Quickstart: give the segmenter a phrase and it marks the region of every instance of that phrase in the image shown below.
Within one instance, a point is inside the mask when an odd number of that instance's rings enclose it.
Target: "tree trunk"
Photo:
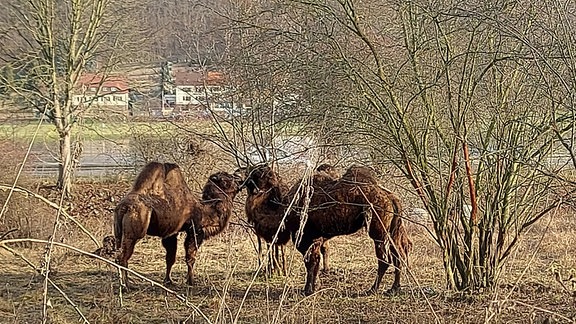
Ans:
[[[72,165],[71,139],[71,135],[69,131],[60,132],[59,146],[60,158],[58,172],[57,188],[63,192],[67,196],[69,196],[71,191]]]

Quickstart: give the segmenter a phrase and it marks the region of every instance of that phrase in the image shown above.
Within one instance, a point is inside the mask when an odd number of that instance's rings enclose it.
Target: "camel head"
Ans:
[[[218,172],[211,175],[208,180],[205,186],[204,186],[202,198],[203,200],[207,200],[221,198],[223,194],[231,199],[233,199],[236,195],[241,189],[241,186],[243,181],[241,177],[237,174],[230,174],[226,172]]]
[[[255,195],[261,192],[270,190],[271,188],[275,188],[279,186],[280,182],[279,176],[267,165],[261,165],[246,169],[246,178],[244,182],[243,186],[246,187],[249,195]]]
[[[328,164],[325,163],[320,165],[316,168],[316,172],[320,173],[324,173],[327,176],[331,178],[337,179],[339,176],[339,175],[335,167],[329,164]]]

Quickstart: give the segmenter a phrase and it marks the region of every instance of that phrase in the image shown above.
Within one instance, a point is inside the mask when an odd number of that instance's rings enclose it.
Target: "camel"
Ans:
[[[277,184],[272,191],[260,191],[256,184],[244,182],[248,193],[246,200],[245,209],[247,220],[253,227],[258,240],[258,259],[260,265],[263,252],[262,247],[261,240],[264,240],[268,246],[268,249],[273,248],[273,253],[270,258],[266,269],[267,272],[273,272],[278,269],[285,273],[285,258],[283,248],[286,243],[290,240],[290,233],[282,230],[278,231],[279,225],[283,216],[282,196],[288,189],[277,175],[273,174],[273,178],[268,180]],[[248,175],[251,169],[246,169]],[[279,258],[283,259],[281,266]]]
[[[309,198],[307,213],[303,214],[305,198],[301,198],[294,208],[289,211],[284,232],[289,232],[297,249],[304,257],[307,274],[304,292],[308,296],[315,292],[321,252],[323,244],[332,237],[351,234],[367,225],[369,236],[373,239],[378,263],[377,275],[373,285],[366,293],[371,294],[377,292],[383,276],[391,263],[395,268],[395,276],[391,291],[396,293],[400,288],[400,277],[402,265],[406,263],[412,244],[402,223],[400,202],[393,194],[382,189],[368,168],[353,165],[341,178],[336,179],[312,182],[312,192]],[[252,184],[261,191],[273,192],[277,186],[275,173],[266,165],[252,171],[246,185]],[[294,194],[294,190],[287,195],[285,202]]]
[[[258,167],[251,169],[245,169],[247,177],[245,184],[248,194],[246,199],[245,210],[248,222],[253,225],[256,234],[258,238],[258,247],[259,261],[262,253],[261,246],[261,238],[268,244],[271,244],[274,249],[270,264],[267,267],[272,271],[277,268],[281,268],[285,275],[285,260],[284,247],[290,239],[290,234],[282,224],[282,220],[286,211],[286,206],[291,202],[283,199],[289,191],[294,191],[298,184],[289,189],[278,175],[266,166],[265,168]],[[326,181],[338,176],[334,168],[326,163],[318,167],[314,176],[315,181]],[[324,271],[329,271],[328,258],[329,250],[328,243],[326,242],[321,246],[324,263]],[[253,176],[252,172],[257,172]]]
[[[201,201],[193,196],[185,181],[180,169],[176,164],[152,162],[145,166],[137,177],[131,190],[119,203],[115,209],[114,232],[117,248],[122,248],[116,260],[120,266],[128,267],[128,261],[133,254],[136,243],[146,235],[162,237],[162,244],[166,251],[166,269],[164,284],[173,284],[171,277],[171,270],[176,258],[177,244],[177,237],[179,232],[186,232],[186,239],[184,245],[186,252],[186,261],[188,269],[187,278],[187,284],[192,285],[193,271],[197,251],[204,240],[221,232],[227,227],[232,210],[232,201],[240,189],[241,180],[239,176],[221,172],[216,173],[210,176],[204,188]],[[128,284],[126,271],[122,271],[123,283]]]

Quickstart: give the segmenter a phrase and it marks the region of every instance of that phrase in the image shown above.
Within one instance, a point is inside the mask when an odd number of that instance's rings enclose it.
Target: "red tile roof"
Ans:
[[[214,71],[210,71],[206,73],[198,71],[183,71],[179,69],[174,71],[173,75],[174,79],[174,84],[177,86],[200,86],[205,84],[210,85],[222,85],[224,82],[224,77],[222,73]]]
[[[102,83],[102,76],[98,74],[87,73],[82,75],[79,79],[77,84],[81,87],[85,88],[85,92],[94,92],[89,90],[92,88],[97,88],[101,85],[100,92],[101,94],[112,93],[127,93],[129,88],[126,78],[119,76],[107,76]],[[113,87],[117,90],[112,90]]]

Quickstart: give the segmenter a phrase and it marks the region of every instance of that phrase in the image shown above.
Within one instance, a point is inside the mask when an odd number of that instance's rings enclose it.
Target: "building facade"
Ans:
[[[116,113],[129,114],[129,89],[127,80],[120,76],[110,76],[103,78],[101,75],[88,73],[81,76],[78,82],[77,90],[72,99],[74,105],[88,108],[95,113],[112,112]]]

